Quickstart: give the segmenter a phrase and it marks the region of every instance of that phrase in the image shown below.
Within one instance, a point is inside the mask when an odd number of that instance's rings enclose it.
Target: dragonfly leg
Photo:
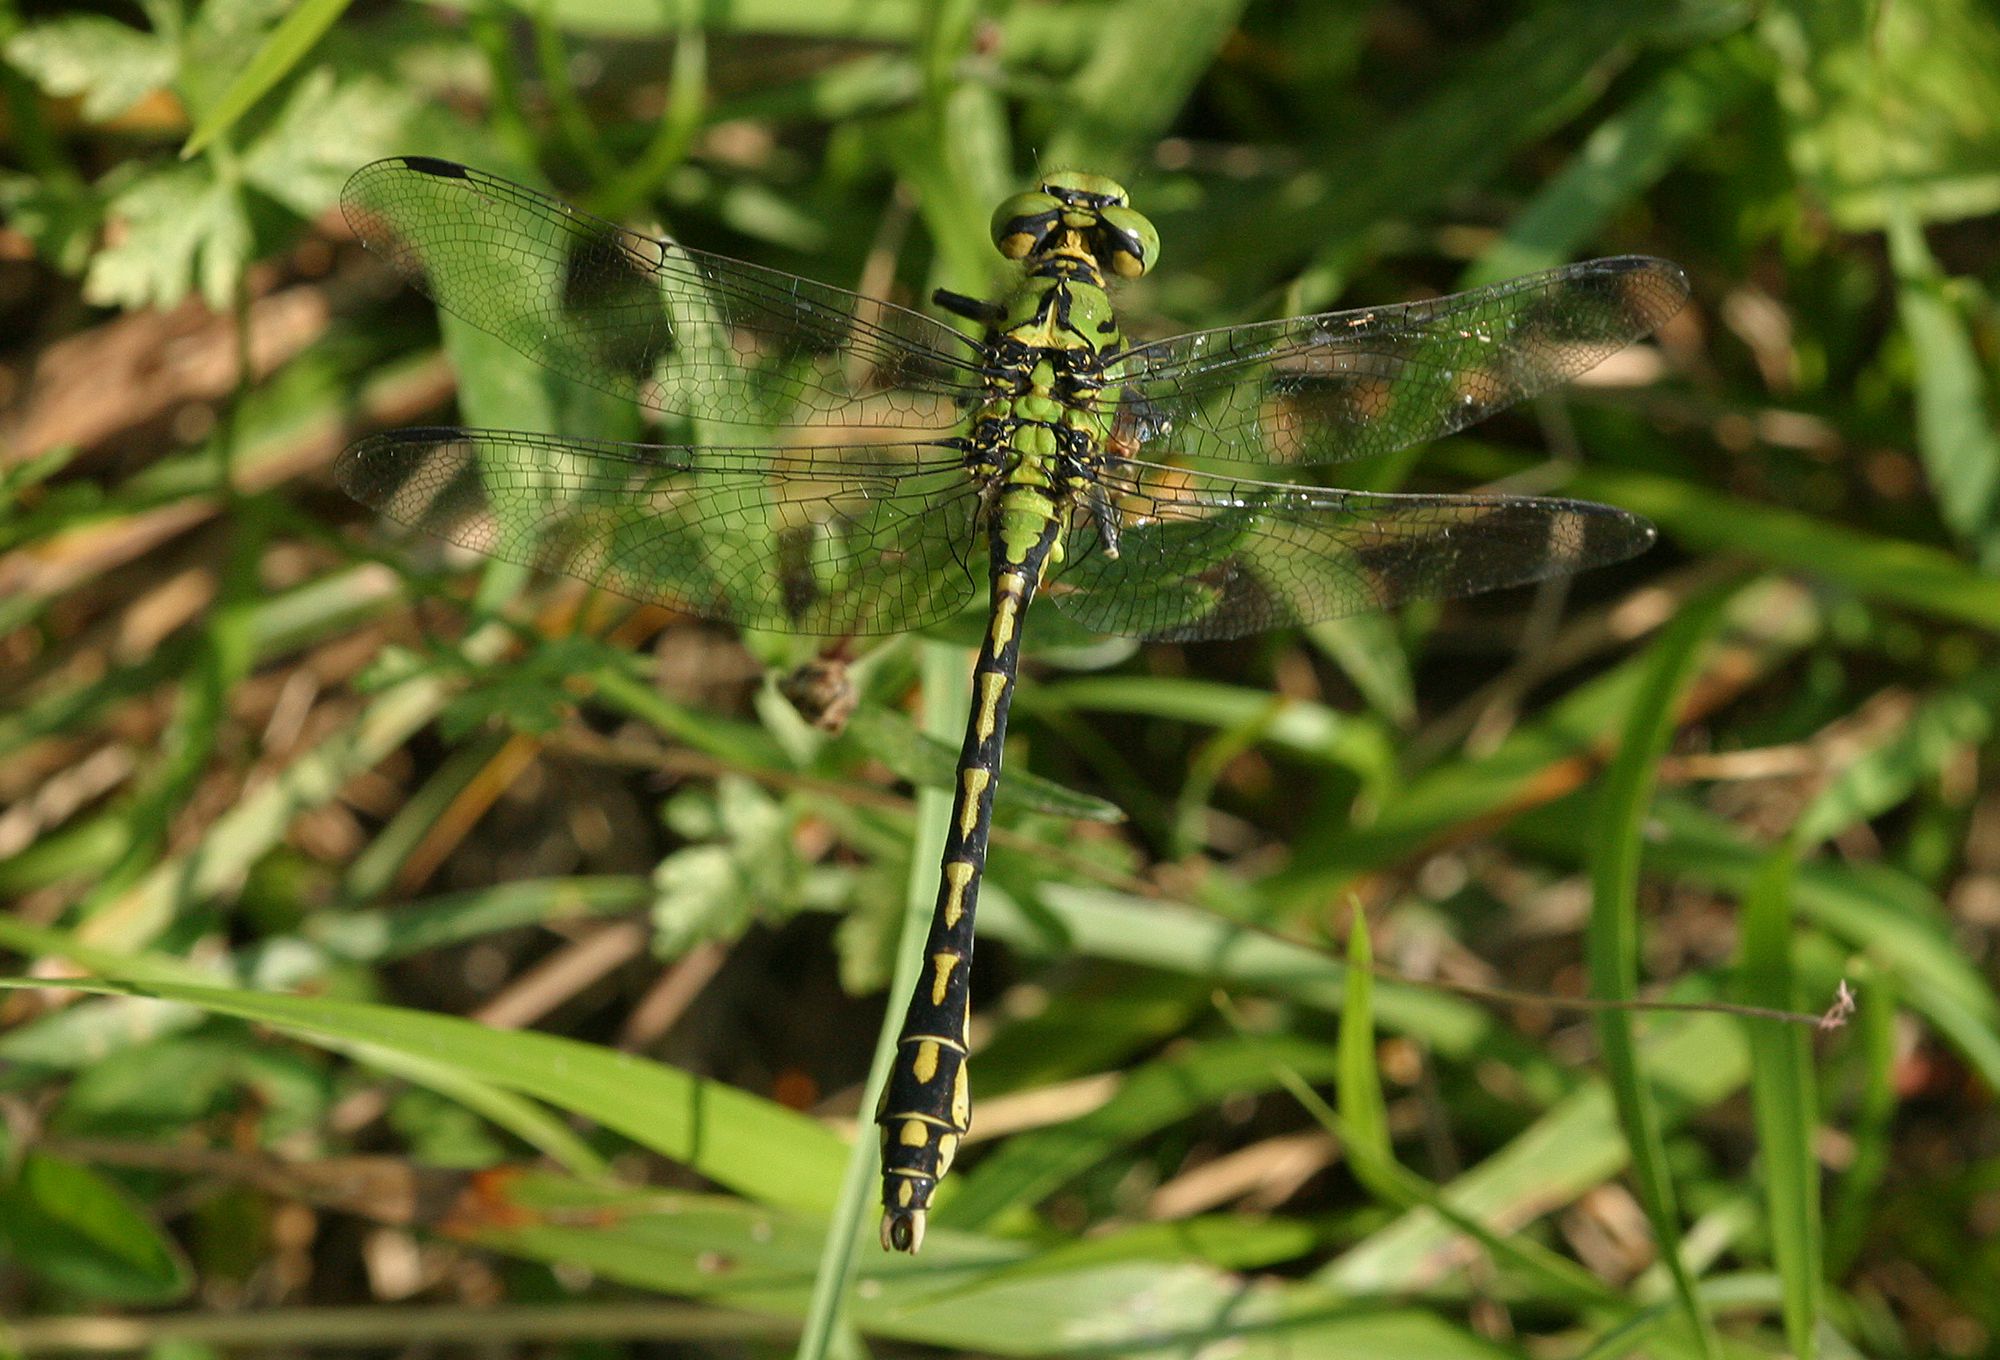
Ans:
[[[1098,534],[1100,550],[1107,559],[1117,560],[1120,550],[1120,527],[1117,509],[1112,505],[1102,484],[1093,482],[1087,492],[1087,503]]]
[[[933,292],[932,301],[938,306],[952,313],[986,325],[997,325],[1005,316],[1005,309],[996,303],[940,288]]]

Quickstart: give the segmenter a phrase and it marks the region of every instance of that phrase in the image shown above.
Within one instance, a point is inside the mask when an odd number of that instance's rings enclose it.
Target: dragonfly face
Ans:
[[[1436,300],[1236,326],[1128,346],[1114,314],[1109,283],[1148,272],[1158,260],[1159,236],[1114,181],[1082,173],[1051,174],[995,211],[993,241],[1022,277],[998,303],[939,292],[938,305],[983,323],[979,340],[915,310],[628,231],[494,176],[437,159],[401,156],[362,168],[341,195],[356,235],[438,303],[552,371],[662,414],[756,430],[739,445],[624,444],[565,435],[444,427],[376,433],[341,454],[335,476],[351,494],[404,523],[504,559],[559,570],[637,599],[752,627],[845,637],[918,628],[960,612],[984,591],[989,604],[933,917],[881,1106],[885,1247],[916,1251],[933,1195],[971,1121],[965,1037],[974,916],[1025,615],[1038,593],[1090,629],[1164,640],[1223,638],[1426,598],[1459,596],[1621,560],[1653,541],[1645,521],[1606,506],[1557,498],[1370,494],[1232,474],[1213,466],[1327,464],[1431,440],[1571,378],[1656,327],[1684,303],[1688,283],[1675,265],[1638,256],[1596,260]],[[774,447],[767,432],[788,424],[799,437]]]
[[[1157,261],[1159,246],[1157,232],[1143,215],[1131,209],[1125,189],[1106,177],[1080,172],[1059,172],[1046,177],[1037,191],[1006,199],[994,213],[991,236],[1003,257],[1025,261],[1053,258],[1074,258],[1123,278],[1137,277],[1149,271]]]

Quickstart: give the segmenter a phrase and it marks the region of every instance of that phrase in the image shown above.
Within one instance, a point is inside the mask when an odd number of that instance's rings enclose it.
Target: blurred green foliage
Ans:
[[[1987,1354],[1999,1344],[2000,784],[1990,778],[2000,686],[2000,440],[1994,433],[2000,227],[2000,24],[1979,0],[1281,4],[1215,0],[646,0],[475,7],[149,0],[139,5],[5,10],[0,527],[0,939],[18,983],[0,994],[0,1346],[205,1353],[458,1344],[596,1352],[658,1338],[743,1352],[904,1341],[991,1354],[1231,1352],[1300,1356]],[[990,205],[1051,165],[1117,175],[1162,231],[1162,268],[1121,296],[1140,333],[1421,296],[1589,255],[1646,250],[1688,266],[1697,300],[1662,336],[1559,397],[1423,452],[1340,469],[1358,487],[1560,489],[1653,516],[1665,542],[1646,559],[1563,586],[1185,650],[1103,643],[1036,618],[981,928],[977,1135],[914,1264],[866,1248],[867,1076],[909,882],[927,901],[965,629],[886,641],[848,662],[857,717],[839,737],[813,728],[765,680],[813,656],[811,641],[725,632],[388,536],[330,488],[327,464],[359,432],[458,413],[471,423],[630,438],[637,414],[559,384],[395,286],[331,210],[354,167],[405,151],[470,161],[691,244],[907,301],[1005,281],[984,233]],[[1859,1010],[1827,1034],[1729,1012],[1577,1013],[1547,995],[1823,1010],[1845,982]]]

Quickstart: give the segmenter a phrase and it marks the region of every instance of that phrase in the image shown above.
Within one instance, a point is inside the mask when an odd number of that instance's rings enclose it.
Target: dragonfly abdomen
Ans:
[[[970,1121],[971,1101],[966,1059],[974,923],[1012,694],[1018,669],[1022,623],[1061,532],[1062,518],[1033,503],[1033,492],[1009,492],[993,512],[991,616],[973,673],[973,701],[960,756],[938,890],[917,983],[906,1011],[894,1064],[876,1114],[881,1129],[884,1215],[881,1232],[884,1248],[914,1252],[920,1247],[932,1191],[949,1168]]]

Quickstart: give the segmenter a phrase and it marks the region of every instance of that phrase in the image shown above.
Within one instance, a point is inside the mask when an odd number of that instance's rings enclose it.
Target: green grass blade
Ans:
[[[936,896],[936,869],[947,834],[953,793],[945,788],[920,787],[896,966],[888,989],[854,1145],[848,1150],[824,1246],[819,1259],[798,1354],[801,1360],[819,1360],[835,1343],[848,1286],[857,1268],[857,1254],[876,1237],[861,1226],[878,1200],[879,1143],[874,1126],[868,1122],[890,1074],[902,1021],[901,1005],[914,986],[923,964],[922,948]],[[971,668],[962,649],[939,643],[925,643],[922,648],[923,735],[941,741],[957,730],[971,702]]]
[[[1332,1109],[1312,1088],[1307,1079],[1267,1045],[1264,1053],[1294,1097],[1340,1144],[1357,1179],[1382,1202],[1403,1210],[1422,1208],[1479,1243],[1497,1261],[1514,1269],[1548,1295],[1591,1307],[1615,1306],[1615,1296],[1579,1267],[1519,1234],[1500,1233],[1458,1207],[1435,1186],[1396,1162],[1376,1060],[1376,1033],[1373,1022],[1374,960],[1364,917],[1357,909],[1349,939],[1348,974],[1351,979],[1342,1006],[1336,1061],[1339,1110]]]
[[[596,1046],[537,1032],[492,1030],[469,1020],[388,1006],[156,981],[129,984],[98,981],[65,984],[85,991],[157,998],[265,1025],[306,1040],[386,1048],[424,1062],[446,1064],[463,1074],[582,1115],[755,1200],[803,1214],[825,1213],[843,1152],[838,1141],[815,1121],[727,1086]],[[48,982],[6,982],[4,986],[46,986]]]
[[[1544,705],[1537,721],[1520,725],[1496,748],[1480,757],[1443,763],[1410,780],[1366,826],[1332,826],[1295,850],[1292,864],[1268,881],[1268,890],[1290,905],[1305,906],[1342,887],[1360,873],[1395,865],[1440,840],[1484,828],[1548,796],[1544,791],[1563,765],[1609,747],[1644,678],[1642,657],[1597,676]],[[1744,590],[1731,608],[1731,632],[1715,663],[1720,671],[1739,677],[1768,674],[1797,652],[1811,637],[1816,617],[1810,597],[1795,586],[1772,580]]]
[[[1349,1141],[1377,1160],[1393,1156],[1384,1097],[1376,1064],[1373,956],[1366,917],[1357,904],[1353,911],[1348,944],[1348,983],[1341,1009],[1338,1043],[1339,1115]]]
[[[1124,0],[1106,7],[1089,57],[1067,84],[1059,121],[1048,130],[1044,163],[1050,167],[1088,165],[1119,173],[1143,147],[1150,145],[1171,122],[1238,23],[1245,0]]]
[[[1901,999],[1896,984],[1873,969],[1861,969],[1857,981],[1857,1010],[1851,1029],[1855,1032],[1860,1068],[1860,1092],[1845,1127],[1854,1144],[1854,1153],[1835,1185],[1825,1227],[1825,1278],[1844,1278],[1860,1254],[1879,1205],[1878,1196],[1894,1156],[1894,1127],[1899,1105],[1897,1085],[1899,1003]]]
[[[1509,225],[1504,236],[1467,273],[1461,286],[1476,287],[1562,264],[1588,247],[1612,214],[1655,181],[1712,132],[1714,126],[1763,85],[1762,64],[1754,39],[1741,34],[1715,46],[1695,49],[1614,114],[1598,123],[1567,168],[1550,182]]]
[[[348,8],[349,0],[302,0],[272,31],[197,123],[180,153],[184,160],[197,155],[237,122],[252,106],[290,73]]]
[[[1638,951],[1637,895],[1645,825],[1657,777],[1657,766],[1674,729],[1679,699],[1722,617],[1729,594],[1717,591],[1687,606],[1655,643],[1639,692],[1635,695],[1619,750],[1605,776],[1595,834],[1594,901],[1587,938],[1593,996],[1609,1001],[1630,1001],[1636,998]],[[1634,1176],[1657,1242],[1690,1321],[1702,1332],[1705,1353],[1716,1356],[1715,1343],[1680,1252],[1679,1217],[1657,1111],[1640,1065],[1634,1025],[1629,1011],[1600,1012],[1597,1027],[1611,1088],[1632,1150]]]
[[[2000,632],[2000,595],[1991,577],[1950,553],[1928,545],[1883,536],[1794,510],[1760,503],[1659,474],[1597,465],[1566,481],[1564,493],[1610,502],[1653,519],[1665,536],[1687,551],[1749,556],[1765,564],[1833,583],[1861,598],[1899,606],[1919,614]],[[1482,476],[1503,476],[1518,463],[1473,449],[1462,439],[1447,457],[1460,468]]]
[[[1953,941],[1943,905],[1913,879],[1885,865],[1853,862],[1838,865],[1810,863],[1799,866],[1795,901],[1804,918],[1862,953],[1886,980],[1895,980],[1910,1006],[1955,1046],[1986,1083],[2000,1090],[2000,998]],[[1648,845],[1648,858],[1658,872],[1686,882],[1740,894],[1749,892],[1766,853],[1714,816],[1676,797],[1661,797],[1653,807],[1652,823],[1659,833]],[[1516,825],[1542,852],[1568,859],[1575,854],[1574,808],[1566,804],[1542,809]]]
[[[411,902],[397,907],[315,915],[305,922],[304,936],[351,961],[386,962],[525,926],[556,926],[598,917],[639,912],[652,902],[655,888],[644,876],[599,876],[523,880]]]
[[[1069,711],[1088,711],[1148,716],[1228,729],[1257,724],[1263,743],[1314,760],[1345,766],[1363,775],[1379,777],[1394,767],[1393,749],[1379,726],[1323,705],[1275,696],[1267,691],[1216,682],[1122,675],[1071,679],[1024,689],[1018,702],[1020,712],[1032,715]]]
[[[1631,1161],[1631,1147],[1618,1122],[1615,1106],[1605,1082],[1591,1082],[1562,1098],[1500,1149],[1440,1189],[1443,1200],[1473,1222],[1520,1225],[1571,1201],[1614,1176]],[[1719,1016],[1696,1016],[1665,1023],[1645,1038],[1642,1055],[1655,1083],[1673,1110],[1702,1108],[1724,1100],[1748,1079],[1748,1056],[1736,1027]],[[1339,1289],[1367,1295],[1417,1288],[1434,1278],[1438,1257],[1449,1251],[1460,1228],[1420,1208],[1406,1212],[1329,1263],[1316,1277]]]
[[[1783,1287],[1785,1334],[1797,1360],[1813,1360],[1822,1302],[1823,1242],[1819,1210],[1820,1184],[1813,1146],[1819,1120],[1808,1035],[1796,1025],[1748,1018],[1743,1021],[1752,1055],[1752,1095],[1762,1163],[1768,1228]],[[1775,1010],[1796,1006],[1790,956],[1795,934],[1792,906],[1792,885],[1797,849],[1790,843],[1773,852],[1743,903],[1741,963],[1743,1002]]]

